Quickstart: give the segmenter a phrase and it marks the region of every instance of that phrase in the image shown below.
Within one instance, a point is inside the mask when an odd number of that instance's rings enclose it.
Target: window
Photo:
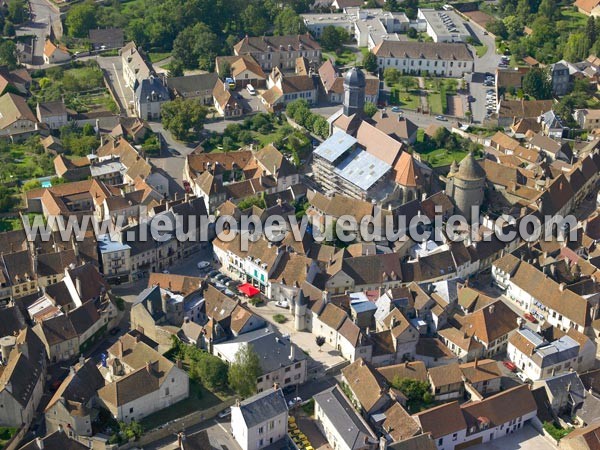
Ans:
[[[131,413],[133,413],[134,409],[132,406],[129,411]]]
[[[263,427],[259,427],[258,432],[259,434],[263,434],[264,433],[264,429]],[[262,440],[261,441],[262,443]]]
[[[169,388],[165,388],[165,396],[169,396]]]

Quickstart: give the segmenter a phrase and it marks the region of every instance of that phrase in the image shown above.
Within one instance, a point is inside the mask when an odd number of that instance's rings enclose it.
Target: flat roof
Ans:
[[[104,253],[108,253],[118,251],[126,250],[132,248],[128,245],[117,241],[111,240],[110,234],[104,234],[99,236],[98,236],[97,240],[99,249],[101,254]]]
[[[462,19],[455,12],[442,10],[441,12],[433,9],[420,9],[419,12],[433,29],[437,35],[465,35],[470,36],[469,32],[466,28]]]
[[[383,177],[392,167],[364,150],[356,148],[333,170],[336,174],[363,190],[367,190]]]
[[[106,174],[119,172],[120,173],[125,173],[127,170],[125,166],[119,161],[113,161],[92,165],[90,166],[90,170],[92,177],[104,175]]]
[[[334,134],[318,146],[314,151],[315,154],[323,158],[329,162],[333,162],[354,145],[357,143],[357,139],[342,131],[338,130],[333,133]]]

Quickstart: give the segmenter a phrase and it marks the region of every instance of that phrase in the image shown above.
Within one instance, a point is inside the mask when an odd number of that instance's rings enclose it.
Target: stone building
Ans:
[[[446,183],[446,193],[453,201],[456,207],[456,213],[465,217],[470,224],[471,221],[470,213],[472,206],[481,206],[484,198],[485,172],[475,160],[472,154],[469,153],[459,165],[453,162]]]

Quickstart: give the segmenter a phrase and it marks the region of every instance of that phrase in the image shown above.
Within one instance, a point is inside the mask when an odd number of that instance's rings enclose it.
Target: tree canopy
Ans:
[[[255,351],[249,346],[242,346],[235,355],[235,360],[229,368],[228,378],[230,387],[239,395],[244,398],[248,397],[254,394],[256,389],[257,378],[262,374],[259,358]]]
[[[198,99],[188,99],[176,98],[175,100],[164,103],[161,108],[161,114],[163,126],[169,131],[178,139],[188,139],[202,130],[208,110]]]
[[[552,96],[552,86],[548,74],[544,69],[538,68],[533,68],[527,73],[523,79],[523,90],[526,94],[531,96],[538,100],[550,99]]]

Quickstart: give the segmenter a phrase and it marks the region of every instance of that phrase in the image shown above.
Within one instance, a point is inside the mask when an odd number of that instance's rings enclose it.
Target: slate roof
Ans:
[[[287,405],[282,389],[273,390],[269,389],[253,396],[241,402],[239,408],[248,429],[272,419],[281,414],[289,412]],[[238,407],[234,405],[232,408]]]
[[[365,447],[365,441],[375,443],[377,440],[373,432],[357,413],[338,385],[336,385],[313,396],[315,401],[323,411],[323,413],[337,430],[344,430],[340,434],[347,447],[351,449],[359,449]]]

